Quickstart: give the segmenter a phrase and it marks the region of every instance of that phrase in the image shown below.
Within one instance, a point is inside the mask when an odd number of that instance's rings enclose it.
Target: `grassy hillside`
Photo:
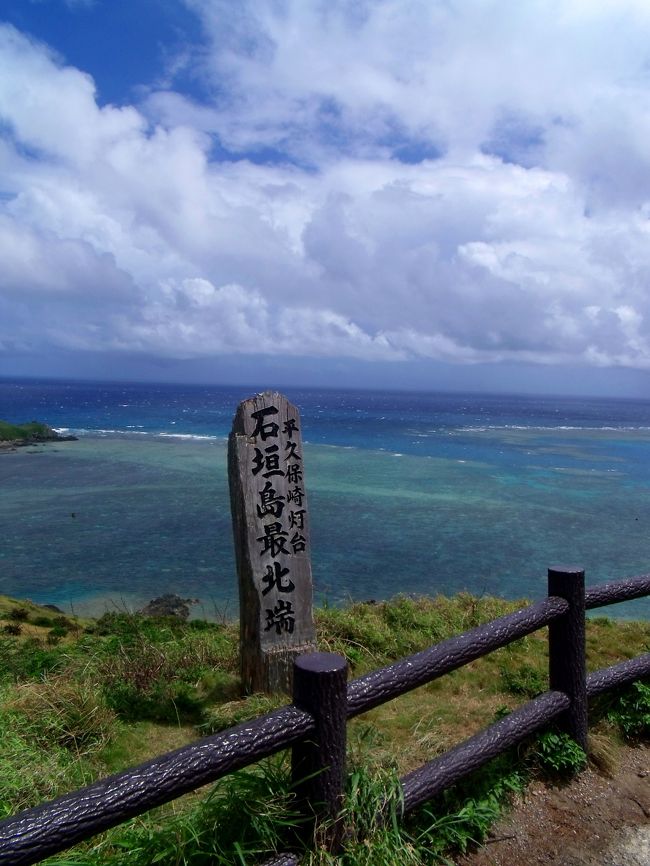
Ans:
[[[0,815],[6,815],[261,713],[287,700],[256,695],[241,699],[237,671],[237,627],[231,623],[187,622],[114,612],[85,622],[27,602],[0,597]],[[427,807],[399,830],[373,826],[377,804],[396,795],[395,778],[455,744],[546,687],[546,634],[538,632],[363,716],[349,724],[349,779],[346,853],[335,860],[322,853],[310,856],[313,863],[370,864],[443,862],[447,852],[483,835],[513,791],[523,788],[532,773],[557,772],[579,765],[583,756],[556,734],[544,735],[514,756],[503,757]],[[287,760],[279,758],[225,780],[206,797],[202,791],[113,830],[68,854],[50,859],[50,864],[149,864],[259,863],[277,845],[292,808]],[[414,599],[399,597],[388,602],[317,611],[319,648],[346,655],[353,677],[520,607],[519,603],[462,594],[454,598]],[[614,761],[622,737],[647,736],[650,723],[650,688],[641,686],[593,708],[592,758],[604,766]],[[587,639],[590,670],[650,650],[650,623],[590,619]]]

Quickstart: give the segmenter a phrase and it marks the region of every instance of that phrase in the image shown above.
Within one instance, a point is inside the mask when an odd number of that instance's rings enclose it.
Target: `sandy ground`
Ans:
[[[481,849],[457,860],[457,866],[542,866],[650,866],[650,746],[622,748],[610,776],[590,766],[570,785],[549,788],[540,783],[534,783],[525,794],[514,803],[511,811],[498,823]]]

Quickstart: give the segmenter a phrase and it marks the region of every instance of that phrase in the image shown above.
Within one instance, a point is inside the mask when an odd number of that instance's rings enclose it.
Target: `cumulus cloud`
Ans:
[[[179,284],[165,284],[158,302],[147,307],[142,322],[134,328],[132,322],[125,322],[125,338],[139,339],[139,347],[153,353],[160,352],[183,358],[195,357],[198,345],[209,352],[211,345],[221,352],[250,354],[338,356],[342,355],[374,359],[393,359],[400,356],[382,334],[371,338],[350,320],[330,310],[272,305],[259,292],[234,284],[217,287],[203,278],[185,279]]]
[[[231,353],[302,355],[387,360],[421,357],[457,362],[514,361],[650,367],[650,80],[650,6],[640,2],[468,3],[390,0],[369,3],[184,0],[203,23],[205,41],[192,52],[193,73],[203,81],[201,100],[179,85],[146,92],[138,105],[99,105],[93,79],[45,46],[6,25],[0,32],[0,352],[52,346],[189,358]]]

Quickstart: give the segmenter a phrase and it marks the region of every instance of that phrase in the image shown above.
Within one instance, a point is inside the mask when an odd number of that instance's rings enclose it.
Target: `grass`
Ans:
[[[25,601],[0,596],[0,815],[7,815],[237,723],[286,702],[283,697],[240,696],[237,663],[238,630],[234,624],[195,622],[113,613],[92,621],[65,616]],[[546,687],[547,647],[543,630],[353,720],[348,727],[349,774],[345,805],[346,835],[344,851],[337,859],[320,850],[302,858],[314,866],[380,866],[384,863],[424,864],[449,862],[450,851],[461,850],[481,839],[511,796],[525,786],[531,774],[572,772],[585,758],[554,730],[495,762],[400,823],[397,778],[459,742]],[[296,818],[286,755],[230,776],[209,791],[196,792],[114,829],[65,854],[50,859],[49,864],[161,864],[254,863],[282,847]],[[404,598],[318,610],[316,616],[319,648],[345,654],[354,677],[506,613],[524,604],[462,594],[454,598]],[[618,739],[650,735],[650,687],[640,683],[621,696],[599,700],[592,713],[599,721],[591,732],[595,762],[612,769]],[[587,621],[588,668],[595,669],[650,650],[650,624],[597,618]],[[381,807],[389,820],[377,820]],[[19,632],[5,631],[4,626],[18,626]]]

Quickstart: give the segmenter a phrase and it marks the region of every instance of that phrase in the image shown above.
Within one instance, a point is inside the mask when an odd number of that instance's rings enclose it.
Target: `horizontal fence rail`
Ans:
[[[401,779],[404,796],[404,812],[409,811],[449,787],[493,758],[540,730],[569,707],[570,702],[566,693],[549,691],[531,700],[502,719]],[[587,676],[587,695],[592,697],[650,676],[650,652],[634,659],[602,669]]]
[[[544,727],[569,707],[570,701],[565,693],[550,691],[539,696],[437,758],[405,776],[401,780],[403,794],[404,812],[410,811],[433,797],[483,765]]]
[[[630,683],[634,681],[650,677],[650,653],[646,653],[631,660],[608,667],[592,673],[587,676],[586,688],[588,697],[594,697],[605,692]]]
[[[310,714],[290,705],[281,709],[179,749],[29,810],[0,823],[0,863],[14,865],[34,863],[155,807],[163,804],[303,740],[315,731],[315,722]]]
[[[567,601],[559,598],[548,598],[447,640],[425,650],[351,681],[348,686],[348,717],[353,717],[385,702],[444,675],[539,629],[565,613],[568,608]]]
[[[585,591],[585,606],[587,610],[636,599],[650,595],[650,573],[634,577],[590,587]]]
[[[569,659],[574,652],[580,617],[584,629],[584,610],[650,595],[650,574],[584,589],[584,573],[580,569],[549,569],[549,597],[356,679],[344,686],[345,663],[340,656],[320,652],[297,660],[304,669],[294,687],[294,703],[100,781],[0,822],[0,864],[33,864],[113,826],[284,749],[293,747],[294,780],[299,781],[301,769],[308,768],[305,813],[317,818],[319,802],[322,816],[329,818],[340,799],[346,720],[429,682],[547,625],[551,626],[549,641],[551,689],[401,779],[404,813],[411,810],[555,720],[563,720],[570,731],[581,701],[650,675],[650,652],[585,676],[584,671],[584,639],[581,651],[582,673],[562,673],[564,648]],[[328,846],[335,851],[341,836],[341,827],[332,821]],[[289,866],[297,862],[293,854],[280,854],[266,863]],[[567,685],[557,689],[552,680],[565,677]],[[571,585],[565,594],[562,578]],[[318,788],[318,778],[323,778],[322,790]]]

